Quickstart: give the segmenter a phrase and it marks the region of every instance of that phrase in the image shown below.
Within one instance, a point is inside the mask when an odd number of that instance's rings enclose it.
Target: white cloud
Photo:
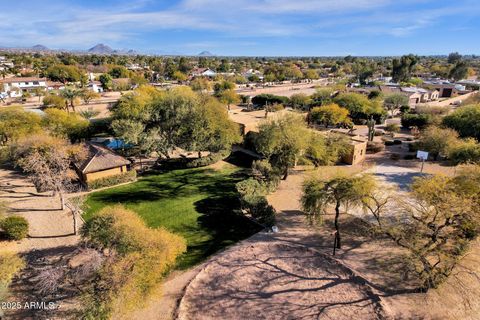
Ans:
[[[309,37],[313,39],[326,38],[340,38],[365,34],[370,35],[385,34],[403,38],[456,14],[478,15],[480,10],[473,0],[464,0],[441,5],[432,0],[252,0],[184,0],[176,5],[171,5],[165,9],[149,10],[152,0],[139,0],[101,10],[88,7],[53,4],[40,6],[35,10],[13,9],[6,13],[0,13],[0,45],[30,45],[36,43],[41,43],[51,47],[72,47],[83,48],[99,42],[122,46],[124,42],[133,41],[143,33],[165,30],[197,30],[209,31],[215,34],[214,41],[207,38],[190,42],[195,45],[221,43],[219,39],[224,38],[222,43],[234,43],[227,38],[250,40],[263,37],[290,38]],[[430,9],[415,10],[415,4],[429,4]]]

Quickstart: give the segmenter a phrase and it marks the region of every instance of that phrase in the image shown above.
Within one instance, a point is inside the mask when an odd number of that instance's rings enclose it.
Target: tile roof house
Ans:
[[[91,143],[87,143],[88,151],[88,155],[84,161],[75,164],[76,169],[83,183],[88,185],[91,182],[98,179],[122,174],[127,172],[130,161],[117,154],[112,150],[100,144],[89,142]]]

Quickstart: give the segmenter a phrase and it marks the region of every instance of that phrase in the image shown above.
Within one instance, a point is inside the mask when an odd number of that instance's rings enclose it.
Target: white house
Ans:
[[[47,83],[47,79],[43,78],[31,77],[16,77],[12,78],[0,79],[0,87],[1,91],[0,92],[6,94],[11,97],[21,97],[24,92],[30,92],[38,88],[45,90],[48,88]]]
[[[192,77],[206,76],[204,77],[214,77],[217,75],[216,72],[208,68],[197,68],[193,70],[192,71],[191,73]]]
[[[88,83],[87,88],[92,91],[98,93],[102,93],[103,91],[103,86],[102,88],[101,82],[97,81],[92,81]]]

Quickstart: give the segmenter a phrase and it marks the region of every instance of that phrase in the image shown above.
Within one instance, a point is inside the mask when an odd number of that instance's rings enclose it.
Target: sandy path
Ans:
[[[276,234],[260,233],[242,242],[222,253],[212,258],[188,286],[179,308],[179,319],[326,319],[330,318],[341,319],[379,319],[383,317],[383,312],[377,296],[345,267],[314,248],[320,246],[315,229],[307,227],[303,216],[299,214],[299,205],[300,185],[304,178],[304,174],[294,174],[289,177],[288,183],[282,183],[280,188],[268,199],[280,213],[278,220],[280,232]]]
[[[21,241],[15,242],[10,242],[4,245],[21,252],[74,245],[78,243],[79,239],[78,235],[73,235],[73,222],[71,214],[68,210],[59,210],[60,202],[58,197],[51,197],[49,193],[37,193],[34,186],[23,176],[11,170],[4,169],[0,169],[0,202],[6,203],[10,213],[19,215],[25,217],[29,223],[29,237]]]

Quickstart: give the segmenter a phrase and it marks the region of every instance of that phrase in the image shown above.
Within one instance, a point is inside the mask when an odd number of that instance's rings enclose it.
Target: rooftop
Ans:
[[[87,158],[81,164],[77,164],[77,168],[83,173],[88,173],[101,171],[118,167],[130,164],[130,161],[119,155],[110,149],[102,145],[95,143],[87,143],[89,154]]]
[[[11,83],[24,82],[43,81],[43,82],[48,80],[46,78],[32,77],[13,77],[11,78],[2,79],[1,78],[0,83]]]

